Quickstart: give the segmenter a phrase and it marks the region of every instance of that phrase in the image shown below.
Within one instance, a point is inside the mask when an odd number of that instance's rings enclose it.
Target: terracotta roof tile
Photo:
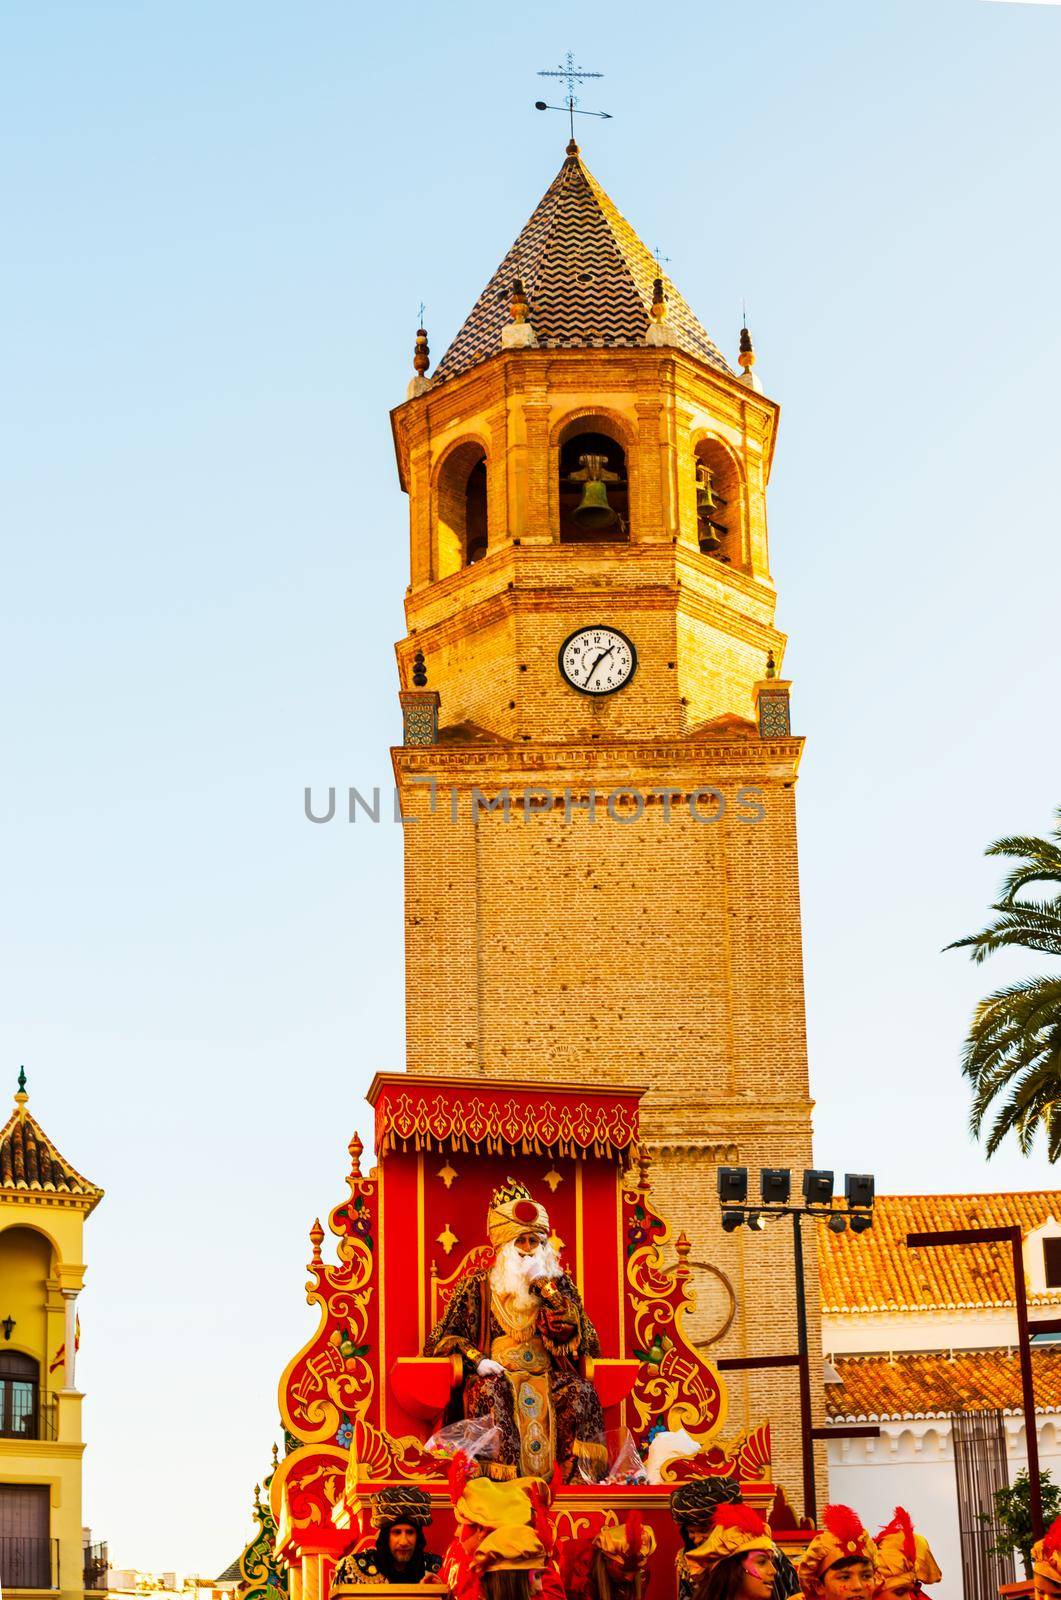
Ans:
[[[1009,1305],[1013,1303],[1012,1260],[1008,1244],[909,1250],[906,1245],[906,1233],[981,1226],[1020,1226],[1025,1234],[1038,1228],[1052,1215],[1061,1221],[1061,1191],[1037,1191],[1020,1193],[876,1197],[873,1228],[859,1236],[822,1229],[818,1239],[823,1313],[832,1314],[866,1311],[925,1310]],[[1061,1303],[1061,1291],[1047,1296],[1031,1296],[1032,1304]]]
[[[954,1411],[997,1409],[1013,1412],[1022,1410],[1019,1358],[1015,1349],[1000,1348],[947,1354],[940,1352],[834,1357],[832,1363],[843,1382],[825,1385],[826,1409],[829,1420],[847,1421],[951,1415]],[[1031,1353],[1038,1412],[1061,1411],[1061,1349],[1037,1348]]]
[[[468,370],[501,350],[501,330],[509,319],[509,302],[514,278],[521,277],[530,305],[529,319],[541,347],[645,346],[656,266],[649,251],[575,153],[567,159],[439,363],[433,381],[442,382]],[[688,305],[671,283],[665,279],[668,318],[678,347],[724,372],[732,371]]]
[[[0,1132],[0,1191],[30,1191],[83,1196],[91,1199],[94,1205],[104,1192],[81,1175],[62,1156],[34,1118],[26,1109],[16,1109]]]

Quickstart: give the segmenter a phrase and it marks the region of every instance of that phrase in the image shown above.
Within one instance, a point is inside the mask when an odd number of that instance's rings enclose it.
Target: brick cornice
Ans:
[[[727,778],[790,783],[795,780],[804,741],[795,737],[783,740],[709,741],[602,741],[589,744],[470,744],[465,746],[394,747],[391,753],[397,782],[419,776],[443,778],[455,786],[480,787],[487,772],[491,782],[501,785],[514,782],[532,785],[548,781],[571,788],[573,779],[589,786],[597,779],[611,781],[648,775],[651,781],[661,781],[667,773],[683,777],[688,788],[696,788],[698,778]]]

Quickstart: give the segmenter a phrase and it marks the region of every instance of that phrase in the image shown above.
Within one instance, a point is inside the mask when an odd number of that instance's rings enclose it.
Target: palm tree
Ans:
[[[1061,1158],[1061,975],[1029,978],[988,995],[976,1008],[963,1049],[962,1070],[974,1087],[969,1126],[979,1137],[991,1111],[993,1116],[985,1147],[990,1158],[1010,1131],[1016,1133],[1022,1153],[1029,1154],[1039,1129],[1044,1132],[1051,1164]],[[1013,945],[1061,957],[1061,810],[1057,826],[1048,838],[1016,836],[995,841],[985,854],[1013,858],[1017,861],[992,908],[996,919],[980,933],[956,941],[946,949],[967,947],[974,962],[981,963],[993,952]],[[1028,902],[1017,897],[1031,885],[1056,885],[1054,897]]]

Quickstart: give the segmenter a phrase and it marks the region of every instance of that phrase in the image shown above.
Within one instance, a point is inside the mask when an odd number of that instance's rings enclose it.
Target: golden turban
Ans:
[[[914,1531],[909,1515],[902,1507],[897,1507],[892,1521],[876,1537],[878,1577],[885,1592],[911,1577],[923,1584],[939,1582],[942,1574],[924,1537]]]
[[[523,1184],[510,1179],[492,1197],[487,1220],[487,1229],[491,1244],[497,1250],[526,1232],[535,1232],[545,1239],[550,1235],[550,1222],[545,1208],[533,1200]]]
[[[752,1551],[774,1552],[774,1545],[769,1527],[754,1508],[743,1503],[735,1504],[724,1503],[716,1506],[711,1519],[710,1531],[702,1543],[687,1552],[686,1560],[692,1574],[698,1577],[707,1573],[720,1561]]]
[[[541,1493],[542,1487],[537,1479],[523,1478],[499,1481],[484,1477],[467,1479],[453,1509],[457,1522],[482,1528],[485,1535],[475,1547],[475,1562],[487,1570],[502,1566],[542,1567],[545,1563],[545,1550],[538,1532],[533,1524],[534,1506],[530,1491],[532,1485]]]
[[[876,1570],[877,1554],[875,1543],[852,1508],[841,1505],[830,1505],[825,1508],[820,1531],[814,1536],[797,1565],[800,1582],[805,1594],[810,1592],[810,1583],[820,1579],[829,1568],[842,1561],[856,1559],[867,1562]]]
[[[633,1512],[627,1522],[601,1529],[593,1542],[611,1568],[624,1574],[630,1574],[643,1569],[656,1548],[656,1537],[651,1527],[642,1521],[638,1512]]]

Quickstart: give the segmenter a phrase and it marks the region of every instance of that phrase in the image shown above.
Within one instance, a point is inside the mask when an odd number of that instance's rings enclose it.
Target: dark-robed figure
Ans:
[[[377,1530],[376,1545],[347,1555],[338,1563],[332,1581],[332,1589],[365,1584],[416,1584],[434,1581],[441,1567],[441,1558],[427,1551],[424,1531],[431,1521],[430,1499],[423,1490],[411,1485],[383,1489],[372,1499],[372,1524]]]

